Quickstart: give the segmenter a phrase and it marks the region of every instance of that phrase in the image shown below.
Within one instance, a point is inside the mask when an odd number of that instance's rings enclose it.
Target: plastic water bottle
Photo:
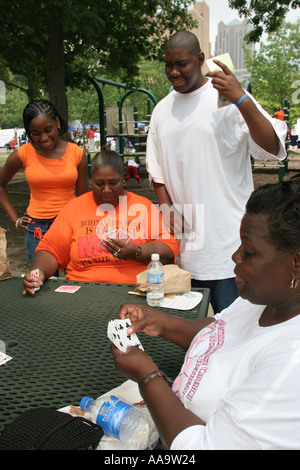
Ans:
[[[89,413],[91,421],[101,426],[105,434],[125,442],[129,441],[140,423],[141,417],[137,408],[120,400],[116,396],[112,395],[110,396],[102,397],[95,400],[89,397],[83,397],[80,403],[80,408]]]
[[[160,260],[159,254],[151,254],[151,261],[147,268],[147,304],[150,306],[155,307],[159,306],[163,300],[164,296],[164,269],[162,264]]]

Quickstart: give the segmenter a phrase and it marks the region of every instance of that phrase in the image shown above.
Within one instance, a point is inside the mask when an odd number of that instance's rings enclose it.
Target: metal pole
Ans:
[[[100,135],[100,149],[106,144],[105,123],[104,101],[103,94],[101,89],[98,83],[95,79],[91,78],[89,78],[89,79],[94,86],[97,92],[99,104],[99,115]]]

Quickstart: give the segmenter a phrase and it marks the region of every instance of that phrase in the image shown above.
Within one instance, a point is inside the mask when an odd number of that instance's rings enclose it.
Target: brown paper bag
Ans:
[[[5,232],[6,234],[6,230],[0,227],[0,281],[3,280],[12,278],[12,276],[9,263],[7,256],[6,250],[7,244],[6,237]]]
[[[191,273],[182,269],[177,265],[171,264],[173,265],[164,265],[164,295],[173,294],[182,294],[187,293],[191,291]],[[147,292],[147,271],[145,270],[136,276],[137,284],[135,291],[138,292]]]

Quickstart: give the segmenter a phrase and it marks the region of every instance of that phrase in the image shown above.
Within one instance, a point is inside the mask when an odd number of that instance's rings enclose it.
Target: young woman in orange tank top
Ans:
[[[68,131],[68,126],[53,105],[48,100],[34,100],[26,106],[23,112],[23,120],[26,133],[29,142],[10,154],[4,166],[0,171],[0,202],[15,226],[25,229],[25,243],[30,263],[40,239],[50,226],[62,207],[71,199],[88,191],[87,166],[87,158],[83,150],[76,145],[60,138]],[[12,203],[6,188],[8,183],[21,168],[23,168],[30,190],[30,203],[24,215],[20,217]]]

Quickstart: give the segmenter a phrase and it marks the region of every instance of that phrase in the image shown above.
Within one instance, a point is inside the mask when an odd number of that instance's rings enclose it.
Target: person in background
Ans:
[[[9,148],[9,150],[14,150],[16,146],[16,142],[15,139],[11,139],[8,144]]]
[[[0,202],[15,226],[25,229],[25,244],[30,263],[32,263],[36,247],[42,237],[51,225],[63,206],[78,195],[84,194],[88,190],[87,169],[88,165],[86,156],[82,149],[77,146],[62,139],[61,135],[68,131],[68,127],[52,103],[46,100],[34,100],[27,105],[23,112],[23,118],[24,126],[29,142],[14,151],[7,159],[6,163],[0,171]],[[30,201],[26,212],[23,216],[19,216],[9,197],[6,187],[13,177],[21,168],[23,170],[30,189]]]
[[[136,275],[145,270],[151,259],[151,254],[158,253],[163,264],[174,263],[179,251],[179,243],[164,227],[161,213],[149,199],[127,191],[123,189],[124,171],[123,159],[115,151],[104,150],[95,155],[91,165],[92,183],[92,191],[85,194],[68,203],[62,210],[38,246],[31,269],[39,269],[40,275],[39,281],[40,285],[58,269],[64,269],[67,279],[78,281],[136,284]],[[26,273],[23,283],[24,287],[23,293],[34,294],[34,284],[30,273]]]
[[[210,72],[205,76],[201,72],[205,58],[195,34],[185,31],[178,31],[167,41],[165,49],[165,74],[175,89],[158,103],[152,113],[147,141],[146,166],[167,225],[180,241],[180,252],[177,263],[183,269],[191,272],[193,286],[211,288],[211,303],[215,314],[230,304],[238,295],[235,283],[231,256],[239,244],[239,227],[247,199],[253,189],[253,181],[250,156],[261,159],[284,159],[286,155],[285,142],[287,127],[285,123],[271,118],[240,84],[229,68],[219,61],[215,61],[222,71]],[[226,106],[218,108],[219,93],[230,103]],[[170,208],[178,216],[173,223]]]
[[[139,165],[135,160],[131,159],[126,162],[127,170],[126,168],[125,181],[125,187],[127,182],[132,176],[136,179],[138,183],[138,187],[141,188],[142,186],[140,180],[139,169],[138,171]]]
[[[275,110],[275,112],[272,116],[272,117],[282,121],[284,121],[284,110],[279,108],[278,106]]]
[[[232,256],[235,267],[235,279],[240,297],[220,314],[200,320],[190,320],[160,312],[143,304],[127,304],[120,307],[119,318],[131,318],[132,326],[127,330],[128,334],[142,332],[150,336],[160,336],[179,345],[187,351],[182,369],[170,388],[158,366],[143,350],[131,347],[124,354],[112,345],[117,370],[139,384],[141,394],[155,422],[164,446],[173,450],[297,450],[300,446],[300,210],[300,177],[292,180],[261,186],[250,195],[241,224],[240,233],[240,246]]]
[[[89,150],[90,152],[94,152],[95,150],[95,127],[92,125],[91,124],[87,134]]]

